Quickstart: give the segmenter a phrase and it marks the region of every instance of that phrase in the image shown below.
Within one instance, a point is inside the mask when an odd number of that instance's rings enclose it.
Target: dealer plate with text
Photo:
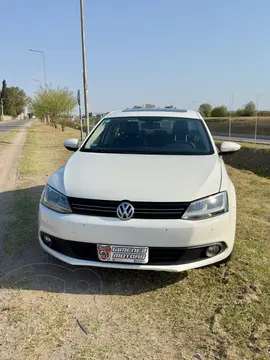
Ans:
[[[125,246],[109,245],[97,244],[97,252],[99,260],[106,262],[121,262],[139,264],[147,264],[149,257],[149,251],[148,247]]]

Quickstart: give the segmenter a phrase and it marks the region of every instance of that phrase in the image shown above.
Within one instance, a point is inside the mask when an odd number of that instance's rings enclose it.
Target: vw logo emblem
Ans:
[[[128,220],[132,218],[134,214],[135,209],[134,208],[131,204],[127,202],[122,202],[117,208],[117,215],[119,219],[124,220]]]

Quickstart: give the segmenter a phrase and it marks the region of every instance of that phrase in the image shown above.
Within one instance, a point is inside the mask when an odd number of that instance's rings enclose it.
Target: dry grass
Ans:
[[[5,339],[2,343],[5,355],[2,359],[108,359],[179,359],[240,360],[244,359],[261,360],[269,358],[269,333],[268,329],[270,308],[269,293],[269,270],[270,250],[269,246],[270,180],[255,175],[248,171],[242,171],[229,167],[229,172],[237,188],[238,204],[238,213],[235,258],[228,266],[206,268],[178,274],[109,270],[95,269],[103,284],[102,290],[96,277],[80,272],[76,278],[70,271],[66,278],[68,287],[65,292],[58,287],[49,286],[43,277],[39,277],[38,285],[29,278],[15,287],[15,290],[5,290],[3,294],[0,315],[0,323],[4,329]],[[19,171],[24,187],[33,185],[33,179],[44,179],[66,161],[70,153],[64,149],[62,143],[63,139],[80,135],[74,130],[68,129],[64,133],[42,124],[35,123],[29,131],[24,154],[19,167]],[[14,206],[18,211],[19,218],[25,213],[29,214],[21,225],[26,233],[23,255],[29,257],[30,262],[39,262],[40,249],[34,256],[30,254],[33,247],[31,228],[35,227],[37,195],[29,189],[16,199]],[[92,287],[86,295],[71,290],[72,286],[71,278],[77,283],[84,276]],[[46,266],[44,271],[63,279],[63,270],[57,262]],[[9,241],[11,247],[17,236],[14,225],[8,229],[10,234]],[[88,331],[87,335],[82,332],[75,319],[79,319]],[[41,274],[33,266],[28,271],[27,276]],[[13,257],[15,266],[19,258]],[[19,277],[14,274],[14,281]],[[31,197],[32,202],[27,203]]]
[[[231,133],[254,135],[255,127],[255,117],[241,117],[237,118],[232,118],[231,126]],[[206,118],[206,122],[210,130],[210,131],[219,133],[228,133],[229,125],[229,118]],[[266,135],[270,136],[270,117],[259,117],[258,122],[257,135]]]
[[[0,134],[0,146],[2,145],[9,144],[11,142],[18,131],[19,130],[13,129],[15,130],[11,130],[6,134],[1,136]]]
[[[7,233],[4,242],[4,247],[5,253],[11,255],[20,254],[26,249],[29,244],[29,236],[35,242],[35,235],[37,230],[35,226],[29,227],[28,225],[31,220],[36,217],[38,202],[42,186],[38,187],[36,185],[43,185],[54,171],[61,166],[67,161],[71,154],[70,152],[66,150],[63,144],[64,140],[70,138],[75,138],[79,136],[79,132],[74,129],[68,128],[63,132],[60,128],[56,129],[51,126],[42,124],[37,119],[28,130],[26,142],[24,148],[24,155],[20,160],[17,171],[18,177],[18,182],[17,191],[13,194],[14,201],[11,207],[11,214],[16,207],[17,216],[9,222],[9,227],[13,229],[12,233]],[[13,132],[7,135],[11,139]],[[13,242],[10,241],[10,237],[13,237]],[[31,187],[33,184],[36,187]]]
[[[49,125],[45,125],[35,121],[30,129],[29,129],[24,151],[24,156],[19,164],[18,173],[21,176],[25,178],[32,176],[49,176],[56,169],[63,165],[68,159],[71,154],[64,147],[63,143],[65,139],[72,138],[79,138],[80,133],[76,129],[72,129],[67,127],[65,131],[61,131],[61,128],[55,129]]]

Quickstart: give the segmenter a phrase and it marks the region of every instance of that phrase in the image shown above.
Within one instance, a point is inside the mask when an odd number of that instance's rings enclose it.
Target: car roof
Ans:
[[[126,109],[113,111],[108,114],[105,116],[106,118],[133,117],[143,116],[144,117],[179,117],[187,118],[202,119],[200,115],[197,111],[193,110],[178,109],[168,108],[140,108],[138,109]]]

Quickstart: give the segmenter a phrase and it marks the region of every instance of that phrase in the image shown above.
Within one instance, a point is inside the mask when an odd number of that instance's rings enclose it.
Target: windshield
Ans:
[[[206,155],[214,153],[213,147],[203,122],[199,119],[169,117],[121,117],[117,118],[105,118],[94,131],[87,140],[80,151],[91,152],[137,154],[185,155]]]

